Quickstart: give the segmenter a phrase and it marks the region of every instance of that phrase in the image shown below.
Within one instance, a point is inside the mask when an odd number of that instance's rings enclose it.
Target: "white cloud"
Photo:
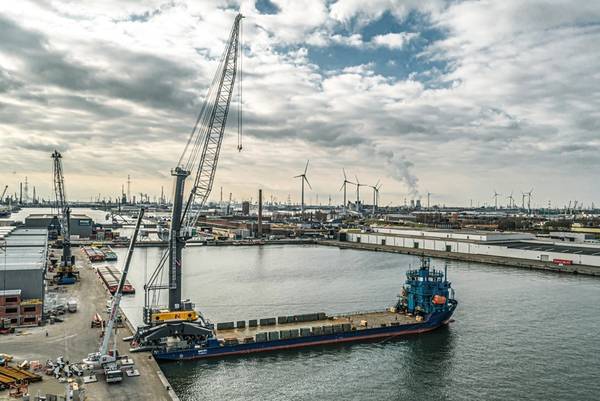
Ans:
[[[391,49],[400,49],[404,47],[410,41],[418,36],[418,33],[410,32],[403,32],[401,33],[390,33],[381,35],[377,35],[373,37],[371,41],[372,45],[377,46],[382,46],[387,47]]]

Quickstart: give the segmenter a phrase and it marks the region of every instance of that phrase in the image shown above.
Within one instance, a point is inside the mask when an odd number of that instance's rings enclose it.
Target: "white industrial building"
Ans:
[[[421,249],[453,253],[471,254],[552,262],[559,264],[578,264],[600,267],[600,246],[589,244],[567,245],[563,242],[544,241],[537,239],[533,234],[525,233],[430,229],[408,229],[385,226],[374,226],[368,231],[349,230],[346,234],[346,241],[403,248]]]
[[[47,256],[47,229],[27,229],[11,227],[3,227],[0,231],[0,291],[20,290],[22,299],[37,299],[43,301],[44,297],[44,279]]]

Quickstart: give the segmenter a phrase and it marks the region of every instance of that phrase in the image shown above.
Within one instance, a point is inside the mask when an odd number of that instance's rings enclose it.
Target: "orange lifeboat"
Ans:
[[[446,299],[447,300],[445,296],[437,295],[435,295],[432,300],[433,304],[438,305],[443,305],[446,303]]]

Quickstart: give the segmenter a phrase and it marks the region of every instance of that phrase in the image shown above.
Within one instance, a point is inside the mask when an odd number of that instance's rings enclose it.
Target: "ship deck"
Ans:
[[[318,320],[300,322],[284,323],[279,323],[254,327],[250,327],[227,329],[223,329],[215,330],[218,339],[233,338],[240,340],[250,337],[254,337],[256,334],[284,330],[289,330],[319,326],[326,326],[342,324],[349,324],[356,330],[386,326],[401,324],[399,325],[417,323],[415,316],[408,316],[404,314],[387,311],[380,311],[376,312],[368,312],[344,315],[338,315]]]

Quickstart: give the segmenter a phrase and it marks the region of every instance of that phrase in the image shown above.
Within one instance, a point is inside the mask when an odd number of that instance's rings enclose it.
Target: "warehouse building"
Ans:
[[[47,256],[47,229],[24,229],[11,227],[10,231],[4,230],[0,231],[0,319],[8,319],[12,325],[32,325],[37,324],[41,318],[45,293],[45,286],[44,279]]]
[[[533,260],[558,264],[600,266],[600,246],[591,244],[566,245],[563,241],[539,240],[533,234],[525,233],[429,229],[406,229],[394,227],[374,226],[368,231],[349,230],[345,234],[345,241],[405,248],[431,250],[445,252]]]
[[[86,215],[80,214],[71,214],[70,221],[70,233],[72,237],[89,238],[92,234],[94,222],[91,218]],[[56,217],[54,214],[32,214],[25,218],[25,227],[28,228],[49,229],[48,228]]]

